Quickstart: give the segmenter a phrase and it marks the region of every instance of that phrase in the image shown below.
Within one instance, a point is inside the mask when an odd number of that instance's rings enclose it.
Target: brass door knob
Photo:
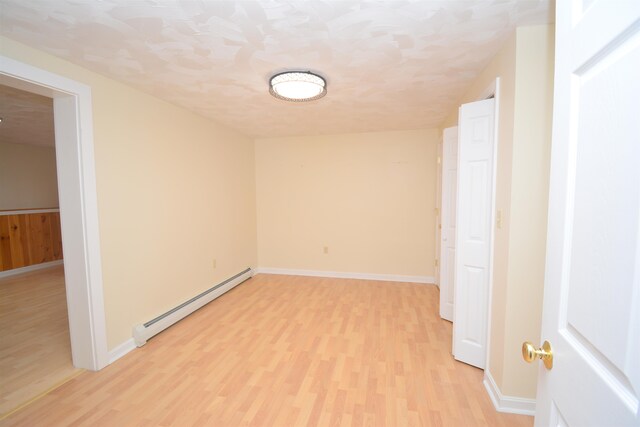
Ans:
[[[537,359],[541,359],[548,370],[552,369],[553,365],[553,353],[551,345],[548,341],[544,342],[541,348],[536,348],[531,342],[525,341],[522,346],[522,354],[523,358],[526,362],[531,363]]]

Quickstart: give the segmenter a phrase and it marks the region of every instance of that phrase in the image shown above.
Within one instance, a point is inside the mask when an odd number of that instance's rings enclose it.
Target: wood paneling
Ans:
[[[0,216],[0,258],[2,262],[1,264],[2,270],[7,270],[13,268],[13,265],[11,253],[10,238],[8,218],[4,216]]]
[[[438,317],[438,289],[434,286],[405,283],[270,275],[257,275],[153,338],[145,345],[99,372],[85,372],[2,421],[5,426],[392,426],[458,426],[527,427],[533,424],[533,417],[496,412],[482,384],[483,371],[454,360],[450,353],[452,326]]]
[[[35,213],[0,215],[0,271],[8,270],[63,259],[62,240],[60,225],[60,216],[58,212]]]

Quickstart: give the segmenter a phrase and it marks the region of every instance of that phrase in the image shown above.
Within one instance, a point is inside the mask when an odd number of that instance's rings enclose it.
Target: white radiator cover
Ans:
[[[250,268],[247,269],[211,288],[186,302],[146,323],[137,325],[133,327],[133,337],[137,347],[143,346],[149,339],[162,331],[233,288],[253,276],[255,272]]]

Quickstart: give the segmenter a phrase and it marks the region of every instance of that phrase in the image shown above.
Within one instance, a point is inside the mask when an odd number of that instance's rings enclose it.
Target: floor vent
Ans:
[[[133,329],[133,337],[136,344],[140,348],[152,337],[195,311],[246,280],[253,276],[253,272],[250,267],[247,269],[229,278],[172,309],[161,315],[143,324],[136,325]]]

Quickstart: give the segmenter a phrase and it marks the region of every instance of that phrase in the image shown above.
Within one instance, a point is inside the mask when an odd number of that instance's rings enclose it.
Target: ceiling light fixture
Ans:
[[[288,101],[299,102],[310,101],[322,98],[327,92],[327,85],[325,79],[318,75],[308,71],[287,71],[273,76],[270,80],[270,93],[276,98]]]

